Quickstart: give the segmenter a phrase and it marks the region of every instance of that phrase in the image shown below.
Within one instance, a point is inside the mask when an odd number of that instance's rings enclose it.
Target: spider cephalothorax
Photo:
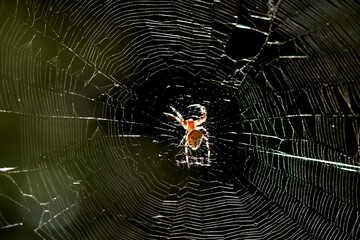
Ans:
[[[185,140],[185,154],[186,160],[188,167],[190,166],[189,162],[188,151],[188,146],[193,150],[197,150],[200,146],[202,142],[203,139],[205,139],[208,150],[208,161],[210,161],[210,151],[208,139],[209,135],[206,129],[200,125],[206,121],[206,111],[205,107],[200,105],[201,104],[194,104],[187,106],[190,107],[195,106],[200,108],[201,111],[203,115],[204,116],[197,120],[190,119],[186,120],[184,120],[182,116],[174,107],[170,106],[171,109],[175,112],[177,116],[174,115],[169,113],[163,113],[170,116],[177,120],[184,128],[186,132],[182,140],[179,145]],[[201,130],[205,130],[207,137],[205,136]]]

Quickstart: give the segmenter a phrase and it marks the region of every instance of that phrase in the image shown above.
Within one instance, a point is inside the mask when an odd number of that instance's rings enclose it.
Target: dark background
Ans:
[[[0,239],[360,239],[359,199],[360,75],[360,27],[358,23],[360,8],[357,1],[240,1],[236,0],[202,1],[2,1],[0,9]],[[201,104],[207,108],[207,120],[203,125],[210,133],[211,162],[207,164],[207,151],[205,143],[197,151],[190,151],[190,169],[185,163],[184,147],[179,145],[185,130],[165,114],[173,105],[186,119],[202,117],[198,108],[186,108],[192,104]]]

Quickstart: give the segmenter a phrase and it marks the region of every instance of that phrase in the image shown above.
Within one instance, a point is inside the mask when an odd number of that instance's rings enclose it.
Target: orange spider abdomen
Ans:
[[[190,132],[188,136],[188,143],[190,147],[190,148],[194,149],[198,147],[200,144],[202,139],[203,133],[200,131],[198,130],[194,130]]]

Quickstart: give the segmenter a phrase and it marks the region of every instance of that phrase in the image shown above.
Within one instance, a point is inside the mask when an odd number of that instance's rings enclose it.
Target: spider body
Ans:
[[[187,130],[190,131],[194,129],[195,127],[195,121],[192,119],[190,119],[186,121],[185,120],[186,124]]]
[[[170,106],[172,110],[176,113],[177,116],[174,115],[169,113],[163,113],[172,117],[176,120],[184,127],[185,131],[185,135],[179,145],[181,145],[184,140],[185,140],[185,154],[186,160],[188,167],[190,166],[189,162],[188,153],[188,147],[193,150],[197,150],[200,146],[202,142],[203,139],[205,139],[208,151],[208,161],[210,161],[210,151],[209,144],[208,140],[209,134],[205,128],[201,126],[200,125],[206,121],[206,109],[205,107],[200,105],[201,104],[195,104],[187,106],[190,107],[194,106],[199,107],[203,115],[204,116],[197,120],[190,119],[186,120],[184,120],[181,114],[174,108]],[[207,136],[205,136],[203,132],[201,130],[205,131]]]
[[[188,138],[188,143],[189,147],[193,150],[197,150],[200,146],[202,142],[204,134],[199,130],[192,130],[188,135],[187,140]]]

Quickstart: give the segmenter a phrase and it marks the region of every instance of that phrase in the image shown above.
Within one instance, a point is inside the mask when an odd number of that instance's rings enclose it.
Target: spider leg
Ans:
[[[186,133],[181,141],[178,146],[180,146],[185,139],[187,139],[187,137],[189,133],[187,130]]]
[[[188,106],[186,107],[201,107],[201,105],[199,104],[192,104]]]
[[[181,141],[178,146],[180,146],[186,137],[186,134]]]
[[[170,106],[170,107],[177,115],[181,120],[183,122],[184,122],[184,118],[182,116],[174,107]]]
[[[209,142],[207,137],[203,136],[204,140],[205,138],[207,148],[208,150],[208,161],[210,164],[210,151]]]
[[[181,120],[181,119],[176,116],[172,115],[174,114],[166,113],[164,111],[164,114],[174,118],[175,119],[185,128],[184,124]]]
[[[185,144],[185,155],[188,168],[190,167],[189,163],[188,150],[188,142],[186,139]]]
[[[204,130],[206,133],[208,138],[209,136],[209,134],[207,130],[202,126],[198,126],[194,129],[199,130]]]
[[[191,106],[199,107],[203,115],[203,117],[198,120],[195,121],[195,126],[201,125],[202,123],[206,121],[206,116],[207,118],[206,112],[206,108],[203,106],[199,104],[194,104],[187,106],[189,107],[193,107]]]
[[[182,124],[181,120],[177,117],[172,114],[168,113],[163,112],[165,113],[164,114],[172,117],[177,120],[180,124]]]
[[[172,109],[177,115],[178,116],[176,116],[172,114],[163,112],[165,113],[163,114],[173,117],[175,119],[186,129],[185,122],[183,118],[179,112],[174,108],[170,106]]]

